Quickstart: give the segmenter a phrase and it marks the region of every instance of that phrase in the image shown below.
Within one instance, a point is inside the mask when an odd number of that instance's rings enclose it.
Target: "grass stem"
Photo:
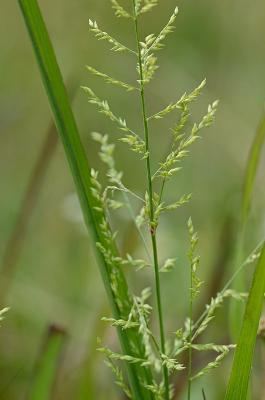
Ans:
[[[133,0],[133,7],[135,27],[138,55],[140,78],[140,87],[142,111],[143,122],[144,126],[145,144],[145,148],[147,156],[146,159],[147,177],[149,201],[150,215],[150,231],[152,246],[155,275],[156,296],[159,320],[160,340],[161,352],[165,355],[165,338],[163,318],[163,313],[161,297],[160,279],[159,272],[158,254],[156,232],[157,228],[155,220],[154,204],[153,199],[153,188],[151,168],[150,150],[149,141],[149,128],[146,110],[145,92],[143,74],[143,66],[140,43],[138,21],[136,13],[135,0]],[[169,376],[167,367],[164,364],[163,370],[165,393],[165,400],[169,400]]]
[[[189,345],[190,343],[188,354],[188,390],[187,399],[190,400],[191,398],[191,390],[192,382],[191,384],[192,366],[192,346],[191,348],[192,342],[192,336],[193,328],[192,324],[193,316],[193,308],[192,289],[193,282],[192,273],[192,267],[190,270],[190,293],[189,312],[190,325],[189,330]]]

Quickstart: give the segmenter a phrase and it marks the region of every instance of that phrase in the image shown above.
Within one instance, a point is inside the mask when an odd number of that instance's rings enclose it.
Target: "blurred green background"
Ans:
[[[188,270],[186,256],[188,245],[186,222],[191,214],[200,236],[201,274],[205,282],[201,300],[207,299],[214,282],[216,288],[228,275],[235,237],[234,233],[239,211],[241,186],[248,152],[259,120],[264,111],[265,89],[265,53],[264,48],[265,26],[265,3],[260,0],[238,0],[230,1],[190,0],[178,2],[180,9],[175,32],[168,38],[165,50],[159,53],[160,65],[156,78],[148,89],[149,111],[153,113],[196,86],[206,77],[208,86],[194,109],[194,117],[200,116],[209,102],[220,98],[220,106],[214,127],[204,132],[203,139],[194,146],[191,157],[185,161],[185,168],[168,187],[166,194],[168,201],[177,199],[184,193],[193,193],[193,199],[190,205],[163,219],[159,232],[160,257],[178,257],[175,273],[163,276],[163,297],[169,335],[182,326],[187,310]],[[100,316],[109,314],[103,287],[94,257],[91,242],[83,228],[71,178],[61,145],[55,148],[38,192],[35,206],[29,208],[30,222],[25,232],[18,237],[22,246],[11,275],[2,273],[1,286],[9,288],[1,299],[2,305],[11,307],[0,331],[0,400],[24,399],[47,327],[51,323],[62,325],[69,334],[54,394],[54,399],[120,399],[112,381],[112,376],[103,363],[103,357],[95,352],[97,335],[116,349],[115,332],[100,323]],[[14,228],[30,177],[37,161],[51,121],[51,114],[17,2],[8,0],[1,0],[0,20],[0,172],[1,186],[0,209],[0,257],[6,261],[6,246]],[[98,147],[91,141],[90,132],[96,131],[109,134],[114,141],[118,136],[116,128],[89,104],[79,85],[88,85],[102,97],[108,99],[117,114],[126,117],[128,122],[138,130],[141,126],[137,96],[103,85],[97,78],[91,78],[84,68],[88,64],[126,81],[135,79],[135,67],[130,56],[111,53],[106,43],[96,41],[88,31],[88,19],[97,20],[101,27],[122,41],[133,45],[133,30],[126,21],[116,19],[111,11],[109,0],[89,1],[81,0],[39,0],[45,17],[65,80],[71,92],[76,87],[73,107],[91,165],[104,173],[97,155]],[[264,233],[264,166],[264,158],[256,184],[251,217],[248,227],[246,255]],[[144,165],[119,142],[116,151],[118,168],[123,170],[125,183],[139,193],[145,191]],[[202,386],[206,387],[209,399],[222,399],[229,367],[229,358],[223,370],[219,369],[203,380],[195,384],[194,399],[201,398],[200,391]],[[141,30],[144,35],[157,32],[165,23],[176,2],[172,0],[160,0],[160,6],[142,20]],[[123,252],[130,251],[140,254],[141,250],[126,214],[117,212],[113,224],[120,229],[119,242]],[[168,128],[175,119],[171,117],[167,121],[153,124],[151,141],[154,161],[158,162],[170,141]],[[225,341],[227,331],[227,312],[219,313],[213,328],[209,333],[210,341]],[[152,284],[152,273],[139,272],[130,278],[134,293],[139,293],[142,287]],[[262,398],[259,389],[259,375],[257,372],[257,399]],[[183,398],[185,390],[178,397]]]

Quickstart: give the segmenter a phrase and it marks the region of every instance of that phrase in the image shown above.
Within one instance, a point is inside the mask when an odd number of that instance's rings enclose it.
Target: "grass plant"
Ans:
[[[141,22],[145,15],[158,5],[158,0],[131,0],[129,8],[114,0],[110,1],[117,17],[126,19],[135,29],[135,47],[131,48],[103,30],[96,21],[89,20],[90,31],[98,40],[108,42],[113,52],[126,53],[132,57],[132,67],[136,70],[137,76],[133,84],[112,77],[105,71],[98,71],[92,66],[87,67],[88,71],[109,84],[117,86],[129,93],[134,92],[139,96],[142,128],[139,132],[128,124],[124,117],[116,114],[107,100],[100,98],[91,87],[83,87],[89,102],[102,114],[109,119],[120,133],[118,140],[137,154],[142,170],[146,177],[146,186],[142,193],[135,192],[126,185],[122,172],[117,170],[115,159],[115,146],[109,134],[94,132],[92,136],[100,146],[100,157],[107,167],[107,185],[103,186],[99,173],[89,166],[47,30],[36,0],[18,0],[29,32],[56,123],[70,166],[87,226],[92,233],[102,276],[112,309],[112,317],[104,317],[104,321],[117,328],[121,349],[119,353],[99,343],[99,350],[105,355],[107,364],[115,375],[115,381],[126,397],[136,400],[170,400],[174,397],[173,377],[185,369],[188,381],[187,400],[193,399],[192,382],[217,368],[230,351],[235,348],[235,344],[200,343],[200,338],[213,320],[216,312],[228,297],[241,302],[248,297],[247,293],[234,291],[231,286],[245,267],[259,259],[249,297],[226,399],[235,399],[240,392],[240,400],[245,398],[257,328],[260,315],[264,290],[264,239],[247,258],[236,265],[234,273],[222,290],[213,297],[199,318],[194,321],[194,304],[201,291],[202,282],[199,275],[198,237],[191,218],[187,222],[187,234],[190,244],[187,260],[190,279],[188,286],[189,294],[189,313],[183,327],[177,327],[173,338],[167,334],[162,301],[161,274],[170,274],[176,263],[176,259],[161,260],[159,250],[159,229],[161,219],[165,213],[178,212],[191,201],[191,194],[181,194],[173,203],[167,204],[165,197],[168,182],[176,177],[183,167],[185,158],[189,156],[193,145],[201,136],[202,132],[214,122],[218,101],[213,101],[198,122],[193,122],[191,107],[199,98],[206,83],[205,79],[194,88],[160,110],[150,114],[146,93],[158,67],[157,54],[164,46],[167,36],[173,32],[178,13],[177,6],[158,34],[141,35]],[[112,229],[110,215],[125,206],[136,223],[137,229],[147,251],[147,259],[136,259],[133,254],[121,255]],[[165,118],[170,114],[175,115],[175,123],[169,132],[171,143],[169,153],[156,165],[152,150],[152,126],[158,120]],[[153,270],[155,307],[151,301],[153,291],[148,287],[135,294],[130,293],[123,268],[128,265],[134,267],[139,277],[143,267]],[[193,352],[210,352],[216,354],[215,358],[198,370],[193,370]],[[136,199],[141,206],[141,212],[137,214],[130,198]],[[188,365],[180,363],[180,357],[188,352]],[[151,322],[154,318],[158,327],[159,338]],[[249,198],[251,184],[247,186],[245,198]],[[206,398],[206,391],[202,391],[202,398]],[[243,363],[244,367],[239,371],[238,366]],[[247,357],[242,356],[247,347]],[[248,206],[248,202],[244,203],[244,211]],[[256,323],[250,324],[252,316]]]

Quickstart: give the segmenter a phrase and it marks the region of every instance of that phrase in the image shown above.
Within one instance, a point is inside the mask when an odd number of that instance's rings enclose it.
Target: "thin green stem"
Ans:
[[[165,338],[161,294],[159,270],[158,255],[156,233],[156,227],[153,199],[153,189],[150,154],[148,121],[146,111],[145,95],[143,71],[143,66],[140,43],[138,23],[135,7],[135,0],[133,0],[133,8],[135,27],[137,45],[140,79],[140,87],[142,111],[143,122],[144,128],[146,157],[147,178],[149,199],[150,217],[150,230],[152,246],[155,275],[156,296],[159,320],[160,338],[161,353],[165,355]],[[169,389],[169,376],[167,367],[164,364],[163,368],[165,395],[165,400],[170,400]]]
[[[189,342],[188,361],[188,392],[187,396],[188,400],[192,399],[191,398],[191,390],[192,382],[191,384],[192,366],[192,346],[191,348],[192,340],[192,336],[193,328],[192,324],[193,316],[193,305],[192,290],[193,280],[192,273],[193,275],[192,266],[191,264],[190,273],[190,295],[189,314],[190,321],[189,332]]]
[[[164,177],[162,181],[162,183],[160,193],[159,200],[159,204],[161,204],[163,197],[166,182],[166,178]],[[170,144],[170,149],[165,153],[168,154],[174,150],[174,139]],[[162,169],[161,165],[159,168],[152,177],[152,182],[156,176],[160,171]],[[165,157],[166,159],[166,156]]]
[[[159,203],[157,204],[161,204],[163,197],[164,191],[166,180],[166,178],[163,178],[163,179],[160,192],[159,199]]]
[[[150,262],[152,258],[151,255],[151,254],[149,251],[148,246],[143,233],[141,229],[137,224],[136,221],[136,217],[133,210],[130,200],[126,192],[123,192],[123,198],[124,196],[126,206],[131,216],[132,220],[134,223],[135,227],[137,230],[141,239],[147,256]]]

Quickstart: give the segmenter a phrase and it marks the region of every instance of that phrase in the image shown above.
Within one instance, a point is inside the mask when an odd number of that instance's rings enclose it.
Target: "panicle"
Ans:
[[[123,173],[117,170],[114,157],[115,145],[109,142],[109,137],[96,132],[91,133],[93,138],[100,146],[99,156],[107,168],[108,185],[104,189],[99,181],[98,171],[91,170],[91,193],[97,201],[95,210],[98,214],[103,241],[96,245],[104,258],[109,271],[111,289],[115,295],[115,301],[121,312],[118,318],[103,318],[103,320],[127,334],[131,333],[140,336],[141,350],[137,349],[131,354],[121,354],[104,347],[99,349],[107,357],[107,364],[115,375],[117,384],[124,392],[129,399],[133,397],[118,365],[122,362],[134,364],[148,369],[151,377],[149,381],[142,379],[140,384],[152,393],[151,398],[158,400],[163,400],[166,392],[164,383],[159,381],[158,376],[165,368],[170,373],[182,371],[185,367],[178,358],[184,351],[212,351],[217,353],[217,357],[194,375],[189,377],[190,381],[202,376],[219,366],[222,360],[234,346],[210,343],[201,344],[196,340],[207,328],[214,317],[216,309],[221,306],[225,298],[230,297],[242,300],[247,295],[228,290],[219,293],[206,308],[206,312],[198,322],[194,324],[192,312],[186,320],[183,329],[177,330],[173,343],[163,347],[158,345],[154,334],[151,329],[151,321],[152,307],[148,302],[151,295],[149,288],[143,290],[139,296],[131,296],[131,304],[124,304],[118,289],[120,284],[117,271],[126,266],[132,266],[136,271],[146,268],[154,268],[153,261],[137,258],[130,254],[120,256],[114,251],[116,234],[112,233],[106,216],[112,210],[118,210],[124,203],[113,197],[118,191],[125,195],[130,194],[139,200],[143,206],[135,220],[138,231],[145,223],[152,234],[156,231],[161,215],[165,212],[173,211],[189,203],[192,194],[186,194],[169,204],[163,200],[165,182],[182,169],[182,160],[188,156],[191,147],[200,137],[200,132],[214,123],[218,100],[209,105],[207,111],[198,123],[191,124],[191,107],[201,94],[206,82],[205,78],[198,86],[189,93],[184,93],[179,100],[172,102],[154,115],[144,119],[144,124],[148,125],[150,121],[161,119],[174,111],[178,112],[177,121],[171,131],[171,147],[160,163],[151,180],[160,177],[162,184],[161,191],[149,190],[143,199],[123,184]],[[140,42],[137,38],[138,52],[134,51],[99,28],[97,22],[89,20],[90,31],[99,39],[111,44],[111,50],[118,52],[125,52],[138,56],[136,67],[138,74],[138,80],[135,86],[111,76],[88,65],[88,71],[106,82],[124,89],[129,92],[138,90],[144,98],[144,86],[152,80],[158,68],[156,52],[163,48],[165,39],[175,28],[175,23],[178,13],[177,6],[159,34],[149,34]],[[143,160],[151,156],[145,134],[145,139],[128,126],[126,120],[113,112],[108,102],[98,97],[90,87],[83,87],[88,96],[89,103],[95,105],[98,111],[115,123],[124,134],[118,141],[128,144],[131,151],[138,153]],[[198,236],[191,219],[187,222],[190,242],[188,255],[191,275],[190,293],[191,305],[200,292],[202,283],[197,273],[200,261],[197,251],[198,243]],[[151,10],[158,4],[158,0],[133,0],[134,16],[124,6],[122,0],[110,0],[116,17],[134,20],[137,32],[137,17]],[[176,258],[168,258],[160,264],[155,264],[161,273],[172,271],[176,264]],[[128,207],[133,207],[128,203]]]
[[[119,4],[117,0],[111,0],[112,6],[115,12],[115,14],[119,19],[120,17],[127,18],[132,18],[131,14],[124,9],[124,7],[123,7]]]
[[[104,40],[110,43],[112,46],[111,50],[115,51],[116,52],[127,52],[135,55],[137,54],[135,51],[124,45],[117,40],[106,32],[102,31],[99,27],[96,21],[91,21],[93,20],[89,19],[89,28],[92,33],[94,33],[95,37],[99,40]]]
[[[214,369],[218,368],[223,360],[228,354],[230,350],[235,348],[237,346],[233,345],[211,345],[205,345],[207,346],[202,345],[202,347],[195,346],[193,345],[192,347],[199,351],[206,350],[211,350],[216,352],[219,353],[217,357],[212,361],[208,363],[205,367],[196,374],[190,378],[192,381],[201,377],[209,373]]]
[[[143,5],[139,12],[139,14],[142,14],[147,12],[154,8],[154,7],[158,5],[158,0],[144,0],[143,3]]]
[[[120,87],[123,88],[129,92],[131,91],[138,90],[137,88],[129,84],[116,79],[111,77],[108,75],[102,72],[101,72],[90,66],[86,66],[87,70],[92,74],[96,76],[100,77],[107,83],[115,85]]]
[[[205,87],[206,83],[206,79],[204,79],[200,84],[199,86],[195,88],[192,92],[188,94],[184,93],[182,97],[176,102],[175,103],[171,103],[166,107],[157,113],[149,117],[148,120],[157,119],[161,119],[167,115],[168,114],[177,109],[182,110],[187,110],[191,103],[195,101],[199,96],[202,92],[202,89]]]
[[[190,261],[190,265],[192,277],[192,283],[190,289],[191,293],[192,301],[199,295],[200,291],[200,289],[203,283],[200,279],[197,274],[197,270],[199,265],[200,259],[200,257],[196,255],[196,253],[198,242],[198,236],[197,232],[194,231],[194,228],[193,223],[191,218],[189,218],[188,223],[188,228],[190,239],[190,247],[188,255]]]
[[[9,311],[9,307],[6,307],[1,310],[0,311],[0,322],[5,318],[5,314]]]
[[[169,20],[162,30],[160,32],[154,39],[151,44],[145,51],[143,55],[145,57],[150,53],[154,51],[158,51],[164,47],[163,43],[162,43],[169,34],[173,32],[175,28],[174,24],[179,11],[178,7],[176,7],[173,12]]]

